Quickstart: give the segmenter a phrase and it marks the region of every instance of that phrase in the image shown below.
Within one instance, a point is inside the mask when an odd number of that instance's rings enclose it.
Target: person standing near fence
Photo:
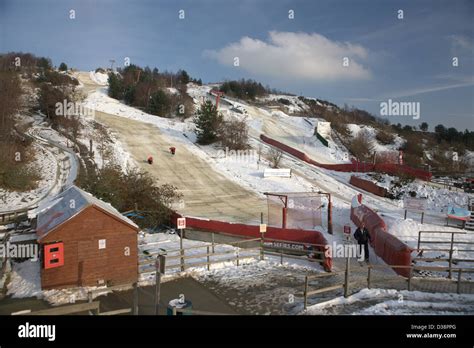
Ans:
[[[371,239],[370,235],[367,229],[364,224],[361,224],[361,226],[357,228],[354,234],[354,238],[357,240],[359,247],[359,252],[362,253],[362,246],[363,246],[365,261],[368,262],[369,260],[369,248],[368,244]]]

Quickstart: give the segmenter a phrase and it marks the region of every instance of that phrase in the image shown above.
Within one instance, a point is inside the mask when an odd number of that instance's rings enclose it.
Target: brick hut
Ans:
[[[139,228],[134,222],[120,214],[117,209],[73,185],[59,195],[45,207],[40,207],[38,216],[36,233],[41,252],[41,284],[43,289],[90,286],[126,284],[136,282],[138,278],[138,234]]]

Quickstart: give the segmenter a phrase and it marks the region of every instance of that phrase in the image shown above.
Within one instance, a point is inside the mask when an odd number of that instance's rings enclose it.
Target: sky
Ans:
[[[327,100],[341,106],[354,106],[380,116],[381,103],[392,102],[419,103],[419,118],[413,115],[398,115],[394,112],[386,116],[390,122],[413,125],[427,122],[432,130],[436,124],[474,131],[474,1],[466,0],[323,0],[188,0],[0,0],[0,52],[20,51],[50,57],[55,65],[65,62],[71,67],[86,71],[109,66],[112,58],[122,67],[127,57],[134,64],[171,71],[184,69],[192,76],[207,82],[217,82],[230,79],[251,78],[282,91]]]

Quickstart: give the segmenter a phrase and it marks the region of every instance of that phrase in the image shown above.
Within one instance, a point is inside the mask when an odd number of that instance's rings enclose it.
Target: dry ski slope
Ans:
[[[266,213],[266,202],[254,193],[245,189],[212,169],[210,165],[189,151],[183,146],[179,146],[174,157],[168,151],[171,142],[157,127],[150,124],[96,111],[94,119],[110,128],[124,145],[142,169],[150,173],[161,184],[169,183],[176,186],[183,195],[184,205],[179,207],[178,211],[186,215],[229,221],[258,223],[260,219],[260,212]],[[86,91],[94,91],[90,86],[94,84],[87,74],[81,73],[79,77],[84,85],[88,87]],[[154,161],[153,165],[149,165],[145,160],[149,155],[153,155]]]

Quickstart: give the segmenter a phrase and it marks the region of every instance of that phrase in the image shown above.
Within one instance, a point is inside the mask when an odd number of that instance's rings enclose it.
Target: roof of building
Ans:
[[[37,226],[36,233],[39,239],[41,239],[61,224],[75,216],[85,209],[91,206],[95,206],[122,221],[133,228],[138,229],[138,226],[131,220],[121,214],[110,204],[98,199],[91,194],[75,186],[72,186],[61,193],[52,200],[49,201],[40,205],[38,209]]]

